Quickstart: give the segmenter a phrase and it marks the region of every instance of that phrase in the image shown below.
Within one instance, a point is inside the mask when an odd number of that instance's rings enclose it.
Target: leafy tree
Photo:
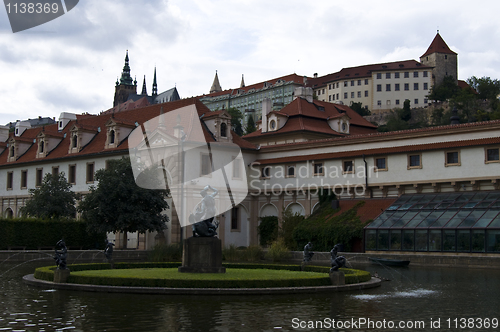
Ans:
[[[283,239],[284,244],[288,249],[292,250],[296,249],[297,245],[293,236],[293,232],[297,225],[303,221],[306,218],[299,213],[293,213],[291,209],[289,208],[283,211],[280,230],[279,231],[279,238]]]
[[[255,122],[253,118],[254,117],[250,115],[248,118],[246,127],[245,128],[245,135],[249,134],[256,131],[257,128],[256,127]]]
[[[371,115],[371,113],[367,108],[363,107],[361,102],[351,102],[350,107],[352,109],[357,113],[362,116],[366,116]]]
[[[101,232],[133,232],[160,231],[166,228],[165,222],[168,222],[168,217],[161,213],[169,207],[165,199],[167,194],[167,190],[152,190],[139,187],[135,182],[129,157],[116,160],[108,160],[108,169],[101,169],[97,171],[95,177],[98,182],[98,187],[92,186],[89,192],[79,206],[79,210],[89,229]],[[153,172],[144,176],[153,176]]]
[[[491,102],[498,102],[497,98],[500,93],[500,81],[496,79],[492,79],[489,77],[485,77],[479,78],[472,76],[471,78],[467,79],[467,83],[478,93],[477,98],[484,100],[488,100]]]
[[[72,185],[68,183],[63,172],[55,175],[51,174],[46,174],[40,187],[29,190],[31,198],[20,211],[22,215],[27,215],[32,217],[56,219],[63,217],[75,217],[76,210],[75,205],[78,195],[71,190]]]
[[[460,89],[457,84],[456,79],[451,76],[445,76],[441,84],[432,87],[431,92],[428,96],[428,99],[432,100],[443,101],[449,100],[457,95]]]
[[[243,134],[243,130],[241,122],[242,122],[243,116],[239,109],[231,107],[226,110],[230,114],[231,118],[231,127],[232,129],[237,135],[242,136]]]
[[[408,99],[407,98],[404,102],[404,104],[402,112],[400,112],[400,116],[402,120],[407,122],[411,119],[411,115],[410,100]]]

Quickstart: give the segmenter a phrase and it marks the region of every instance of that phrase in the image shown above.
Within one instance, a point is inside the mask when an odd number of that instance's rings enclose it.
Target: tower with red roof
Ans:
[[[424,65],[433,67],[432,85],[440,84],[443,80],[445,76],[452,76],[456,81],[458,76],[458,67],[457,54],[451,50],[438,32],[427,50],[420,58],[420,62]]]

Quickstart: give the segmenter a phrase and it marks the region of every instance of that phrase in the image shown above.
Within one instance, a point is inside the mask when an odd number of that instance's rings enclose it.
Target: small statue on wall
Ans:
[[[54,259],[56,262],[57,268],[61,270],[67,269],[67,262],[66,264],[67,256],[67,248],[63,239],[61,239],[61,240],[57,242],[55,252]]]
[[[303,261],[306,262],[310,262],[314,254],[312,251],[313,246],[311,242],[309,242],[305,245],[303,253]]]

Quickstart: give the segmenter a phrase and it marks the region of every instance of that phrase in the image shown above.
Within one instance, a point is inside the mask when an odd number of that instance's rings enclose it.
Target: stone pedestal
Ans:
[[[70,274],[70,270],[68,269],[55,269],[54,272],[54,278],[53,282],[56,283],[66,283],[68,278]]]
[[[345,285],[345,276],[343,272],[339,271],[333,271],[329,273],[330,279],[332,283],[332,285]]]
[[[182,266],[178,268],[178,272],[197,273],[225,273],[226,269],[222,265],[222,253],[221,240],[214,237],[191,237],[183,241],[183,251]]]

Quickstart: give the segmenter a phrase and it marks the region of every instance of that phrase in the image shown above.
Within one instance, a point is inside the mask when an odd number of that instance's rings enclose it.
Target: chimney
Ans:
[[[313,91],[311,87],[296,87],[294,91],[294,100],[299,97],[304,99],[308,101],[309,103],[313,103]]]
[[[315,77],[313,78],[315,78],[319,77],[318,76],[317,72],[316,74],[315,72],[313,76]]]
[[[272,103],[270,99],[269,98],[265,98],[262,103],[262,133],[263,133],[267,132],[267,116],[272,110]]]

